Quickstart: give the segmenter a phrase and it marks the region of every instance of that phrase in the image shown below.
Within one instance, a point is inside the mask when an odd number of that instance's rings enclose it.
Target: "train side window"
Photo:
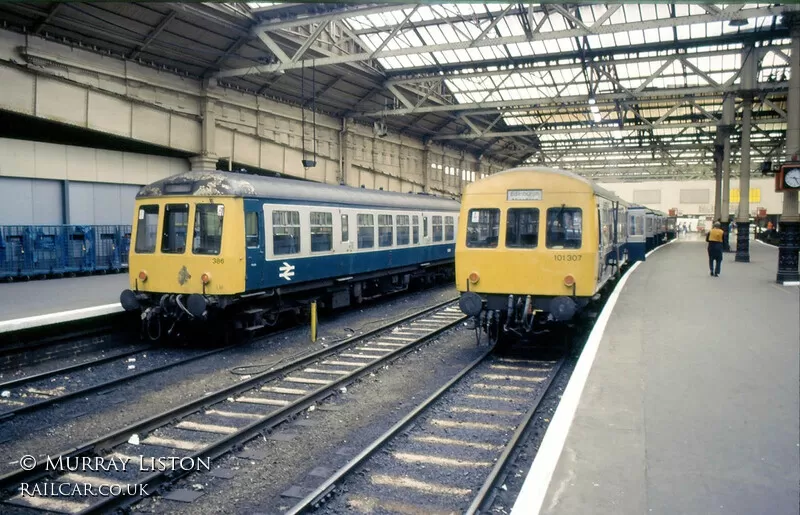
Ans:
[[[466,246],[472,248],[493,248],[497,247],[498,243],[500,217],[500,209],[493,209],[486,208],[482,209],[471,209],[468,214],[467,235]]]
[[[245,212],[245,228],[246,246],[249,248],[255,248],[259,246],[259,239],[258,216],[258,212]]]
[[[562,207],[560,208],[550,208],[547,212],[547,220],[546,243],[547,248],[557,248],[576,249],[581,247],[582,235],[582,211],[578,208],[572,208]]]
[[[442,216],[432,216],[432,227],[433,225],[432,232],[433,238],[431,239],[435,242],[439,242],[443,240],[443,231]]]
[[[273,251],[274,255],[298,254],[301,250],[300,229],[300,217],[298,211],[279,211],[277,210],[272,212],[273,232]]]
[[[397,245],[409,245],[409,215],[397,215],[396,221],[397,225]]]
[[[349,215],[345,214],[341,214],[341,242],[349,242]]]
[[[158,227],[159,205],[144,205],[139,208],[135,247],[135,253],[151,253],[155,252]]]
[[[165,207],[165,214],[163,223],[161,249],[161,253],[170,253],[181,254],[185,252],[186,248],[189,214],[189,204],[167,204]]]
[[[393,224],[392,215],[378,215],[378,225],[379,243],[379,247],[389,247],[393,245]]]
[[[221,248],[224,213],[224,205],[220,204],[204,204],[196,204],[193,240],[193,254],[217,255],[220,254]]]
[[[357,231],[358,247],[359,249],[364,248],[374,248],[374,215],[370,214],[358,214],[357,217],[358,233]]]
[[[414,245],[419,243],[419,215],[412,215],[412,234],[413,239],[412,241]]]
[[[507,210],[506,238],[505,238],[506,246],[513,248],[535,248],[538,246],[539,212],[538,208],[512,208]]]
[[[321,252],[332,250],[333,234],[333,229],[332,214],[328,212],[310,212],[310,219],[311,245],[311,252]]]
[[[423,223],[423,237],[426,238],[428,237],[428,232],[429,234],[428,227],[428,217],[424,216],[423,217],[422,219]]]
[[[450,216],[445,216],[445,241],[452,241],[455,239],[454,232],[454,217]]]

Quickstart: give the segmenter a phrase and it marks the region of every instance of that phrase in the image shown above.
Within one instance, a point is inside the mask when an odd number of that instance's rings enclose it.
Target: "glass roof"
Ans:
[[[649,139],[678,145],[682,141],[710,143],[716,135],[716,119],[721,118],[722,89],[740,84],[745,44],[735,36],[763,32],[767,34],[779,26],[778,4],[713,4],[535,5],[530,11],[525,4],[445,4],[417,6],[349,18],[344,21],[368,51],[382,51],[377,60],[388,72],[424,73],[442,79],[450,102],[468,107],[493,102],[489,107],[500,105],[506,128],[535,131],[543,148],[563,142],[596,142],[600,145],[618,144],[646,131]],[[789,40],[766,36],[755,44],[760,47],[758,82],[784,82],[788,80]],[[765,114],[751,137],[756,145],[785,132],[786,124],[770,106],[755,106]],[[652,101],[659,95],[651,95],[629,110],[618,98],[637,100],[638,92],[663,92],[678,89],[697,88],[696,102],[680,104],[679,99]],[[690,163],[708,163],[708,154],[687,152],[680,157]],[[554,59],[515,66],[514,59],[550,56]],[[575,57],[599,52],[612,55],[600,60]],[[629,160],[629,154],[609,155],[605,159]],[[513,109],[513,102],[535,106],[529,109]],[[586,155],[561,160],[586,161]]]

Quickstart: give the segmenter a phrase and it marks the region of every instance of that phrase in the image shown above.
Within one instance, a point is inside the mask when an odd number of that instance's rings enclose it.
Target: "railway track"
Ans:
[[[354,511],[367,513],[379,507],[382,513],[458,513],[474,514],[489,506],[504,477],[506,464],[512,461],[519,441],[553,380],[565,361],[533,361],[496,358],[487,351],[319,486],[285,513],[294,515],[311,511],[330,501],[329,512],[342,513]],[[336,494],[343,491],[342,499],[337,499]]]
[[[316,403],[337,393],[339,389],[412,350],[439,333],[453,327],[465,318],[452,299],[376,328],[364,334],[341,341],[276,368],[251,377],[239,383],[150,418],[125,429],[50,457],[50,464],[77,458],[87,458],[101,470],[68,472],[48,470],[48,461],[40,461],[33,466],[0,477],[0,488],[7,492],[2,501],[7,510],[13,507],[69,513],[92,513],[132,504],[143,496],[137,485],[147,485],[144,492],[151,493],[161,486],[194,471],[168,463],[166,467],[149,467],[157,458],[169,456],[194,464],[203,459],[214,459],[228,452],[236,446],[292,418]],[[51,491],[61,485],[89,484],[94,485],[113,485],[121,488],[121,494],[96,497],[87,495],[57,496],[26,496],[20,487],[24,482],[30,490]],[[123,473],[113,470],[112,465],[130,459],[131,469]]]
[[[229,350],[233,345],[198,353],[193,352],[188,356],[171,356],[175,352],[171,349],[156,349],[149,344],[132,351],[105,357],[63,368],[13,380],[0,384],[0,391],[9,391],[9,396],[0,398],[0,422],[14,416],[35,411],[75,398],[117,387],[131,381],[214,355]],[[118,376],[111,380],[103,381],[103,377],[108,374]],[[167,361],[159,365],[149,364]]]

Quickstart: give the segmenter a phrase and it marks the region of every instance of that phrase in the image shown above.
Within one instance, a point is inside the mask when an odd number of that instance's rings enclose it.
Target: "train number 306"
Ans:
[[[555,254],[554,257],[555,261],[580,261],[582,257],[582,255],[570,254]]]
[[[212,260],[212,264],[224,264],[224,258],[213,258]]]

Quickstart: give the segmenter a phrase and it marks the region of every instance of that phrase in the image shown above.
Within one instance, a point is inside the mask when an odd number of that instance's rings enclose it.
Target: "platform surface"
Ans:
[[[734,254],[725,254],[719,278],[709,276],[705,242],[677,241],[656,251],[631,274],[613,308],[560,455],[549,484],[535,486],[544,496],[540,513],[559,514],[799,514],[800,506],[800,288],[776,285],[777,249],[751,241],[751,263],[734,263]],[[535,487],[526,483],[512,513],[530,515],[538,512],[525,504]]]
[[[79,309],[118,303],[121,291],[128,288],[128,273],[111,274],[111,275],[41,280],[0,284],[0,322]]]

